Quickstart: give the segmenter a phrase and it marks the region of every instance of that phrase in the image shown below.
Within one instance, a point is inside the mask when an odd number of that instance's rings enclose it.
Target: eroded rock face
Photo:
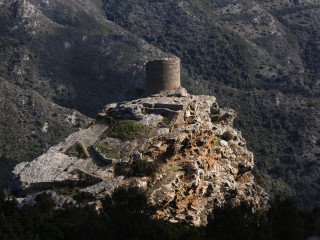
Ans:
[[[154,217],[168,220],[172,222],[187,222],[197,226],[206,224],[207,215],[216,207],[229,203],[237,205],[245,201],[254,211],[266,206],[267,195],[254,181],[252,170],[254,166],[253,155],[246,147],[246,143],[240,132],[233,128],[232,123],[237,113],[231,109],[220,109],[214,96],[195,96],[187,94],[182,88],[176,91],[164,92],[144,98],[122,103],[110,104],[105,107],[96,120],[88,129],[82,130],[68,137],[65,141],[53,147],[46,153],[30,163],[23,163],[16,166],[14,173],[22,189],[28,194],[50,188],[65,194],[72,192],[76,188],[81,197],[77,204],[99,201],[107,195],[111,195],[114,189],[121,185],[132,186],[138,186],[145,190],[150,205],[157,209]],[[80,142],[78,149],[79,153],[74,153],[74,144]],[[81,155],[81,151],[87,154]]]

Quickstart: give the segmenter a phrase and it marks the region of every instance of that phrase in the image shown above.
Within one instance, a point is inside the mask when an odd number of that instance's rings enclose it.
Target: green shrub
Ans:
[[[110,128],[105,132],[104,136],[121,139],[122,140],[131,140],[136,139],[147,138],[151,136],[152,132],[152,128],[148,126],[142,124],[134,120],[130,120],[116,119],[109,117],[107,120],[110,125]]]
[[[65,153],[70,156],[73,157],[81,158],[86,159],[90,157],[89,153],[88,152],[87,148],[84,144],[80,142],[77,142],[69,148]]]
[[[152,176],[158,169],[160,165],[156,162],[151,162],[143,160],[136,160],[135,162],[129,163],[120,162],[116,164],[115,169],[115,174],[119,176],[122,175],[126,177],[137,177]]]
[[[108,148],[102,144],[97,144],[94,146],[96,150],[105,156],[105,157],[113,159],[118,158],[120,157],[118,152],[113,149]]]

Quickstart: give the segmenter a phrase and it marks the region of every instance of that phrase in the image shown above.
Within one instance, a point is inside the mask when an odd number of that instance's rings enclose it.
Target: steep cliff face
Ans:
[[[236,205],[245,202],[255,210],[266,206],[267,195],[254,181],[252,170],[254,166],[253,155],[246,147],[246,143],[240,132],[233,128],[232,123],[236,113],[230,109],[220,109],[214,96],[198,96],[190,95],[183,89],[173,92],[166,92],[127,102],[108,104],[89,128],[73,133],[63,142],[49,149],[46,153],[29,163],[22,163],[16,166],[14,173],[19,186],[28,195],[48,189],[52,189],[63,195],[75,196],[76,204],[85,204],[92,201],[99,206],[99,200],[112,193],[114,189],[120,186],[138,186],[145,190],[150,205],[157,209],[154,217],[175,222],[188,222],[196,226],[206,224],[206,215],[216,207],[229,203]]]

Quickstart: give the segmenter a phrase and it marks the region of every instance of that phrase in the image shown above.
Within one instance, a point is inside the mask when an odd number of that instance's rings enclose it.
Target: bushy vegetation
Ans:
[[[116,150],[109,148],[102,143],[98,143],[100,144],[95,144],[94,148],[99,152],[108,158],[114,159],[119,157],[122,154],[119,154]]]
[[[235,208],[228,206],[215,210],[213,215],[208,216],[208,225],[204,227],[195,227],[187,225],[167,222],[149,218],[154,210],[148,206],[146,197],[142,191],[137,188],[122,188],[117,189],[111,197],[107,197],[103,202],[104,210],[98,214],[93,208],[79,208],[71,207],[64,210],[54,210],[52,202],[43,195],[38,197],[36,206],[19,209],[15,201],[8,200],[2,195],[0,199],[0,239],[21,240],[48,239],[57,240],[61,239],[94,240],[104,239],[127,240],[143,239],[166,240],[212,240],[216,239],[223,240],[232,240],[236,239],[243,240],[281,240],[285,239],[296,240],[305,240],[308,236],[320,236],[320,208],[316,208],[311,211],[300,211],[292,201],[276,199],[272,207],[266,212],[258,212],[252,213],[250,208],[245,203]]]
[[[241,239],[252,240],[256,239],[263,240],[278,240],[287,239],[302,240],[312,236],[320,236],[320,225],[317,224],[320,219],[320,209],[316,208],[311,211],[306,211],[300,210],[292,200],[286,199],[281,199],[277,197],[270,209],[266,212],[259,212],[252,213],[250,207],[245,204],[241,204],[239,207],[233,208],[227,205],[224,207],[215,211],[208,219],[208,224],[206,228],[207,235],[211,235],[209,239]]]
[[[159,169],[160,165],[161,164],[155,161],[150,162],[145,160],[139,160],[141,159],[137,160],[136,160],[131,163],[124,162],[120,162],[115,165],[115,174],[119,176],[124,176],[128,178],[131,177],[136,177],[153,176],[155,172]]]
[[[86,159],[90,157],[87,147],[81,142],[75,142],[68,150],[67,148],[66,154],[72,157],[74,157]]]
[[[33,207],[26,207],[22,209],[18,209],[16,203],[11,201],[5,201],[3,195],[0,200],[0,239],[25,240],[46,239],[58,240],[62,239],[93,240],[105,239],[116,240],[152,239],[175,240],[181,239],[186,240],[191,240],[201,239],[200,237],[203,232],[194,227],[191,227],[184,224],[176,224],[150,219],[149,215],[153,210],[148,209],[145,195],[139,189],[131,188],[128,189],[120,188],[112,195],[112,200],[108,198],[104,200],[105,211],[99,214],[94,209],[88,208],[69,208],[65,210],[53,210],[51,201],[44,198],[40,199],[37,205]]]
[[[152,132],[152,128],[148,126],[142,124],[137,121],[133,120],[116,119],[109,116],[107,120],[110,126],[106,131],[104,134],[104,136],[115,138],[118,138],[122,140],[132,140],[136,139],[147,138],[151,136]]]

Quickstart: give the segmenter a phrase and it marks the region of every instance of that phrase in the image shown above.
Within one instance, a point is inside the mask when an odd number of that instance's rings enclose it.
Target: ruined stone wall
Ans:
[[[180,81],[180,59],[176,57],[177,58],[165,58],[160,60],[156,60],[148,62],[146,66],[146,74],[147,88],[147,92],[151,94],[159,92],[165,90],[172,90],[177,89],[181,86]]]

